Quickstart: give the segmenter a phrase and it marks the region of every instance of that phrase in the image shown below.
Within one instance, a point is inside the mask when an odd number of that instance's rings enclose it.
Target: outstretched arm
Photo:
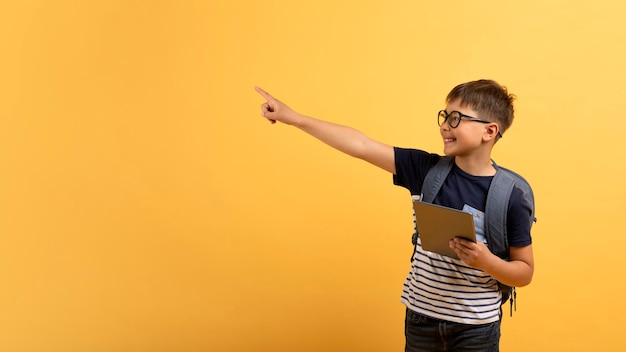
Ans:
[[[347,126],[340,125],[299,114],[260,88],[255,87],[258,93],[262,95],[267,101],[261,105],[262,111],[262,116],[273,123],[278,122],[294,126],[334,148],[351,156],[362,159],[391,173],[395,173],[395,161],[393,147],[374,140],[357,130]]]

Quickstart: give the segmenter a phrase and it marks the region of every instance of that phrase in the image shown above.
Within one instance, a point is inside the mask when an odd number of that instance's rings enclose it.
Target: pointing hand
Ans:
[[[273,97],[268,93],[258,87],[255,87],[256,91],[267,100],[261,106],[262,112],[262,116],[269,120],[272,123],[276,123],[276,121],[291,125],[295,123],[298,117],[298,114],[286,105]]]

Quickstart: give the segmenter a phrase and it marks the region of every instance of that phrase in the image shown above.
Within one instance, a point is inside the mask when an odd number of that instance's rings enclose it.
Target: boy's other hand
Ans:
[[[269,120],[271,123],[275,123],[276,121],[291,125],[295,123],[298,117],[298,114],[286,105],[273,97],[262,89],[258,87],[255,87],[255,90],[262,96],[266,99],[266,102],[261,105],[262,112],[262,116]]]
[[[463,238],[455,237],[454,239],[450,240],[449,245],[464,263],[475,268],[484,270],[491,258],[492,260],[493,255],[485,244],[481,242],[473,242]]]

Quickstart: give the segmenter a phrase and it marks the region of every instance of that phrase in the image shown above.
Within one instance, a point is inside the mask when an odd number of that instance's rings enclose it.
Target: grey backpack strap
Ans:
[[[514,180],[507,174],[498,169],[491,182],[487,197],[485,211],[485,233],[490,250],[499,257],[504,259],[508,259],[508,252],[509,248],[507,234],[507,221],[508,207],[512,191],[515,186]]]
[[[422,187],[422,196],[421,201],[432,203],[435,197],[443,184],[444,181],[452,168],[454,162],[454,158],[450,157],[444,156],[429,170],[424,180]]]
[[[509,249],[507,233],[507,223],[508,207],[510,199],[515,183],[514,179],[504,171],[500,169],[494,164],[497,171],[491,182],[488,192],[485,210],[485,234],[490,251],[502,259],[509,260]],[[502,293],[502,302],[503,304],[510,299],[510,311],[511,317],[516,300],[516,295],[515,288],[503,284],[498,282],[500,290]]]

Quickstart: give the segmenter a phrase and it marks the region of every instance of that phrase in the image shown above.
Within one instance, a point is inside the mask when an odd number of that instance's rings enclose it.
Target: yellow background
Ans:
[[[626,57],[626,5],[618,1],[137,1],[3,1],[0,8],[0,351],[402,351],[404,310],[398,298],[409,263],[412,225],[409,192],[392,185],[390,174],[336,152],[289,126],[271,125],[259,116],[262,99],[252,89],[257,84],[303,113],[350,125],[385,143],[442,152],[435,116],[450,88],[459,83],[480,78],[496,79],[517,95],[516,122],[494,150],[496,161],[523,174],[534,186],[539,221],[533,229],[536,270],[532,285],[518,290],[517,312],[503,321],[502,351],[616,351],[626,349],[624,334],[626,307],[623,303],[624,257],[623,202],[626,197],[624,157]]]

